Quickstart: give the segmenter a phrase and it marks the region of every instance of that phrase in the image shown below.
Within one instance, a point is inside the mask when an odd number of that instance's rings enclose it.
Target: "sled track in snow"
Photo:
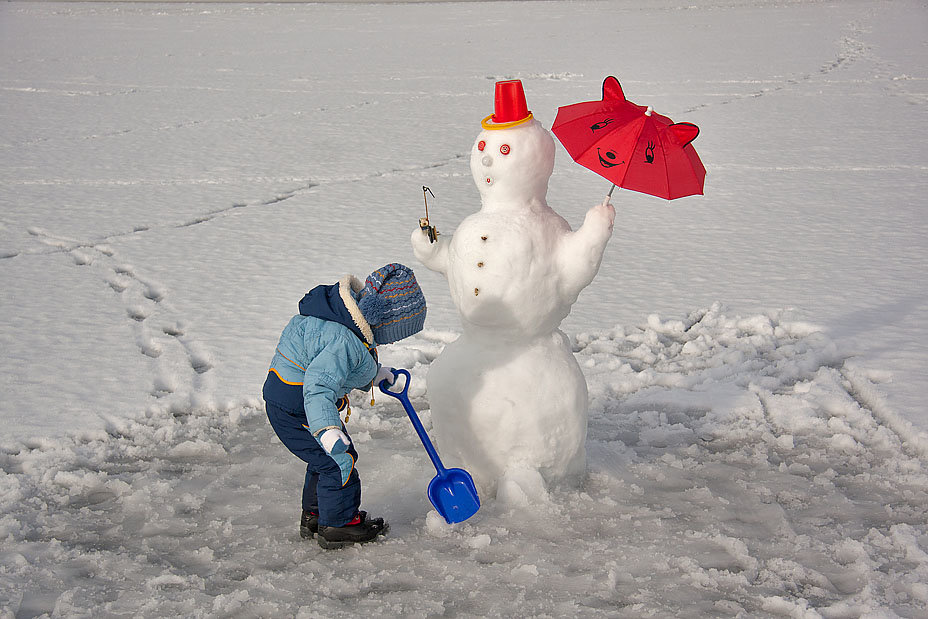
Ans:
[[[297,615],[303,610],[335,616],[503,616],[540,614],[598,616],[852,616],[888,610],[912,618],[928,611],[928,465],[923,440],[888,422],[892,412],[871,410],[879,391],[863,369],[849,367],[834,345],[812,326],[771,316],[730,317],[717,305],[676,321],[652,316],[644,326],[577,335],[574,348],[590,384],[589,475],[581,487],[484,498],[484,508],[469,521],[450,528],[430,509],[423,490],[433,472],[397,403],[358,404],[349,426],[361,449],[366,508],[386,514],[393,528],[385,543],[329,554],[296,535],[297,498],[302,472],[273,436],[258,405],[227,410],[164,408],[128,416],[114,410],[106,430],[52,441],[38,439],[0,448],[0,568],[0,600],[18,616],[51,613],[101,616],[130,612],[140,616]],[[420,377],[447,339],[425,333],[396,352]],[[424,382],[418,379],[413,394],[428,427]]]
[[[880,58],[866,41],[867,28],[866,24],[874,19],[872,9],[859,19],[851,21],[844,26],[842,36],[835,41],[834,56],[824,60],[817,69],[776,80],[764,80],[761,88],[731,95],[721,95],[718,100],[702,103],[683,110],[678,114],[686,115],[711,106],[737,103],[787,91],[799,87],[830,81],[834,79],[832,75],[862,61],[871,64],[877,73],[886,76],[886,89],[891,95],[905,98],[915,105],[925,104],[924,94],[913,93],[906,89],[906,84],[911,78],[899,74],[899,68]],[[734,80],[728,83],[752,84],[754,80]]]
[[[89,240],[79,240],[59,235],[44,229],[30,228],[26,233],[41,243],[41,249],[0,248],[0,260],[24,256],[61,252],[71,252],[93,248],[131,236],[157,230],[183,229],[210,222],[219,218],[232,216],[246,209],[272,207],[322,186],[329,186],[397,175],[406,175],[417,177],[421,172],[446,167],[467,159],[468,154],[458,153],[439,160],[405,167],[395,167],[359,175],[352,175],[324,180],[310,180],[305,178],[285,177],[271,178],[262,176],[248,179],[256,183],[271,183],[283,187],[272,194],[258,199],[237,201],[215,208],[181,221],[167,222],[157,226],[137,225],[130,230],[113,232],[101,238]],[[11,183],[29,186],[120,186],[176,186],[219,185],[242,182],[242,178],[201,177],[203,178],[171,179],[98,180],[63,178],[56,178],[22,181]]]

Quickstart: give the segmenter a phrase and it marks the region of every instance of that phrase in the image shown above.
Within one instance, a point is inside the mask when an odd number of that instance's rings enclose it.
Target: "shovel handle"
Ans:
[[[393,385],[387,383],[386,379],[383,380],[377,385],[384,394],[389,395],[401,400],[401,396],[408,398],[407,394],[411,378],[410,373],[404,369],[389,368],[394,376],[394,381]],[[397,392],[389,390],[391,386],[396,384],[396,379],[400,376],[405,376],[404,386],[402,390]]]
[[[441,461],[437,453],[408,397],[408,391],[411,379],[409,372],[404,369],[393,369],[392,371],[395,377],[404,376],[405,378],[403,389],[400,391],[391,391],[385,379],[381,381],[378,386],[383,393],[399,400],[402,404],[414,428],[425,448],[432,462],[439,474],[444,474],[446,470]]]

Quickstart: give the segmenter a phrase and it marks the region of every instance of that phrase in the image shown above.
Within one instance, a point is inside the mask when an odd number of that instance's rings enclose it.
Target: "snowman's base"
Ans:
[[[549,484],[580,476],[585,468],[585,443],[587,423],[587,384],[565,336],[559,330],[518,345],[493,339],[474,338],[466,333],[448,346],[430,368],[428,386],[434,431],[440,453],[448,466],[459,466],[469,471],[483,494],[490,496],[496,494],[500,479],[509,474],[527,497]],[[515,471],[531,471],[535,474],[512,477]]]
[[[497,486],[496,499],[501,505],[516,508],[547,502],[549,498],[547,485],[544,479],[537,470],[523,468],[508,471],[498,481]]]

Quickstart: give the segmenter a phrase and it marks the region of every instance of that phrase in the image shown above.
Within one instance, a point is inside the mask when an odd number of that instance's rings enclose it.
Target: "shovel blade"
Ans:
[[[441,516],[450,524],[461,522],[466,520],[475,514],[480,508],[480,500],[471,475],[462,469],[454,468],[442,471],[432,479],[428,488],[428,495],[432,504]]]

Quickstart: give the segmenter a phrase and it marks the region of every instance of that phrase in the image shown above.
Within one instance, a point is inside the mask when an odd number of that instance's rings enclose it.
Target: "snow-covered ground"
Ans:
[[[924,617],[928,612],[928,220],[925,214],[928,161],[928,6],[924,2],[662,1],[382,4],[159,4],[4,3],[0,14],[0,616],[657,616]],[[328,554],[296,534],[302,467],[276,440],[265,419],[259,391],[279,333],[307,288],[398,260],[415,268],[430,303],[426,332],[382,351],[383,361],[413,371],[412,399],[428,425],[427,367],[461,329],[443,278],[416,264],[407,238],[422,213],[421,185],[432,187],[431,221],[448,233],[480,205],[467,160],[498,79],[521,78],[534,116],[550,127],[558,106],[599,97],[602,79],[618,76],[630,100],[703,129],[695,144],[708,170],[706,196],[671,202],[619,191],[616,229],[599,274],[564,323],[590,387],[589,475],[582,486],[487,497],[475,518],[450,528],[430,508],[424,489],[434,470],[395,400],[355,398],[349,428],[359,446],[365,508],[388,517],[393,529],[385,542]],[[547,201],[575,227],[610,186],[559,149]]]

